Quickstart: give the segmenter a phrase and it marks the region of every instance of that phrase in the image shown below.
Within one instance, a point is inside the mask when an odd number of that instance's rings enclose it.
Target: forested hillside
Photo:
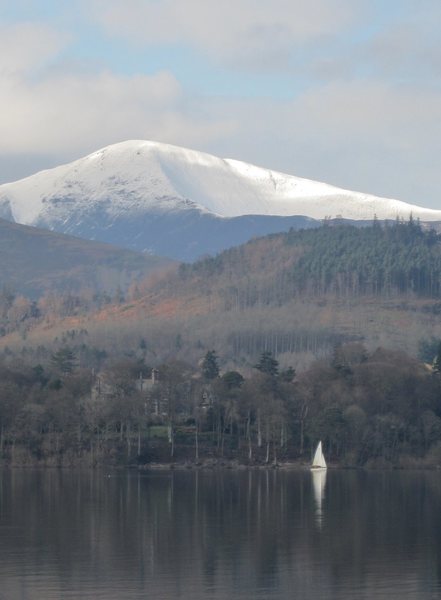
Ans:
[[[412,219],[406,223],[397,223],[392,226],[380,226],[376,221],[372,227],[357,229],[350,227],[332,228],[322,227],[313,238],[302,232],[297,236],[292,233],[287,237],[287,243],[296,246],[305,246],[306,250],[294,269],[293,280],[298,292],[319,295],[330,293],[342,296],[358,296],[362,295],[385,296],[401,295],[411,293],[424,297],[438,297],[441,289],[441,254],[440,239],[433,230],[423,231],[419,225]]]
[[[42,297],[26,309],[28,300],[3,292],[0,296],[2,327],[0,363],[0,453],[6,463],[88,464],[231,459],[253,464],[268,464],[282,460],[308,461],[315,442],[322,438],[329,460],[346,465],[435,466],[441,462],[441,367],[441,238],[411,220],[386,226],[375,223],[366,229],[326,223],[320,229],[267,236],[225,252],[133,285],[127,292],[92,300],[73,292]]]
[[[421,347],[433,349],[441,335],[441,326],[438,315],[441,311],[441,247],[439,235],[432,231],[424,231],[416,221],[411,221],[383,225],[377,222],[366,228],[328,223],[317,229],[267,236],[192,264],[181,264],[177,271],[133,285],[127,294],[98,305],[72,293],[51,300],[43,299],[37,304],[38,316],[28,315],[17,323],[11,322],[8,310],[3,311],[4,335],[0,342],[11,353],[23,352],[32,354],[38,359],[67,340],[81,346],[98,348],[113,356],[142,355],[154,362],[172,357],[195,361],[204,349],[216,348],[230,366],[249,367],[262,351],[271,351],[283,365],[291,363],[302,369],[316,358],[328,354],[338,343],[362,340],[370,351],[379,346],[401,349],[416,357]]]
[[[318,297],[322,296],[355,297],[365,295],[384,297],[402,295],[412,293],[422,297],[438,297],[441,289],[441,251],[440,238],[433,230],[425,231],[412,219],[405,223],[399,222],[393,225],[380,225],[377,221],[370,227],[359,228],[347,225],[327,224],[317,229],[295,231],[265,238],[225,252],[214,258],[209,258],[191,265],[181,265],[180,272],[182,279],[192,280],[196,277],[238,279],[249,278],[254,287],[248,289],[246,304],[282,302],[301,296]],[[230,297],[232,302],[235,290],[230,290]]]

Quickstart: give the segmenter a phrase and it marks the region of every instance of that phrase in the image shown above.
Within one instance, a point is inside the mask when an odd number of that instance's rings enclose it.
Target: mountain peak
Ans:
[[[345,190],[326,184],[267,169],[232,159],[225,159],[201,152],[158,142],[142,140],[128,140],[99,149],[85,157],[12,183],[0,185],[0,216],[19,223],[44,227],[66,233],[127,245],[133,248],[155,250],[146,237],[145,229],[151,229],[154,219],[174,218],[175,236],[183,223],[195,233],[194,224],[197,219],[236,219],[252,215],[261,219],[270,218],[275,228],[275,218],[284,219],[299,215],[314,219],[336,217],[357,220],[408,218],[410,214],[423,221],[441,221],[441,211],[423,208],[396,200]],[[125,228],[124,235],[113,236],[112,231],[121,231]]]

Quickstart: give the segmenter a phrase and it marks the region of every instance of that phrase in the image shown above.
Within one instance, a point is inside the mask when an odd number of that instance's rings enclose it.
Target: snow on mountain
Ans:
[[[207,154],[170,145],[146,141],[128,141],[106,147],[74,162],[41,172],[16,182],[0,185],[0,216],[18,223],[38,226],[93,239],[99,239],[142,249],[155,249],[146,237],[146,231],[151,236],[154,220],[167,232],[167,218],[178,236],[184,218],[186,227],[196,236],[195,219],[213,227],[215,221],[241,218],[244,226],[249,228],[249,220],[242,218],[246,215],[261,216],[259,227],[265,230],[263,217],[272,217],[273,226],[278,227],[274,218],[279,217],[289,225],[285,218],[301,215],[310,218],[340,217],[357,220],[371,220],[375,215],[380,219],[408,218],[410,214],[424,221],[441,221],[441,211],[422,208],[399,201],[341,189],[325,184],[273,171],[230,159],[223,159]],[[198,247],[197,251],[203,252],[206,248]]]

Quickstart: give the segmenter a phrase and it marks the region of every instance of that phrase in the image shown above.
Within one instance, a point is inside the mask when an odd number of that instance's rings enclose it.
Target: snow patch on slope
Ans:
[[[109,219],[109,226],[123,216],[159,215],[193,209],[223,217],[234,217],[244,215],[276,215],[280,216],[303,215],[317,219],[340,216],[349,219],[372,219],[375,215],[380,219],[408,218],[410,214],[424,221],[441,220],[441,211],[423,208],[403,202],[345,190],[326,184],[273,171],[231,159],[222,159],[208,154],[161,143],[134,140],[108,146],[72,163],[38,173],[25,179],[0,186],[0,205],[10,207],[10,213],[16,222],[58,228],[64,222],[80,224],[83,216],[92,213]]]

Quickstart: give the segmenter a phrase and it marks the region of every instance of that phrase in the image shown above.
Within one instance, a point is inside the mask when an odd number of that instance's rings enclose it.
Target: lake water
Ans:
[[[369,472],[329,471],[325,478],[306,472],[280,471],[166,471],[143,474],[120,472],[38,471],[17,470],[0,472],[0,600],[122,599],[246,600],[299,599],[303,600],[410,599],[424,600],[441,598],[441,472]]]

